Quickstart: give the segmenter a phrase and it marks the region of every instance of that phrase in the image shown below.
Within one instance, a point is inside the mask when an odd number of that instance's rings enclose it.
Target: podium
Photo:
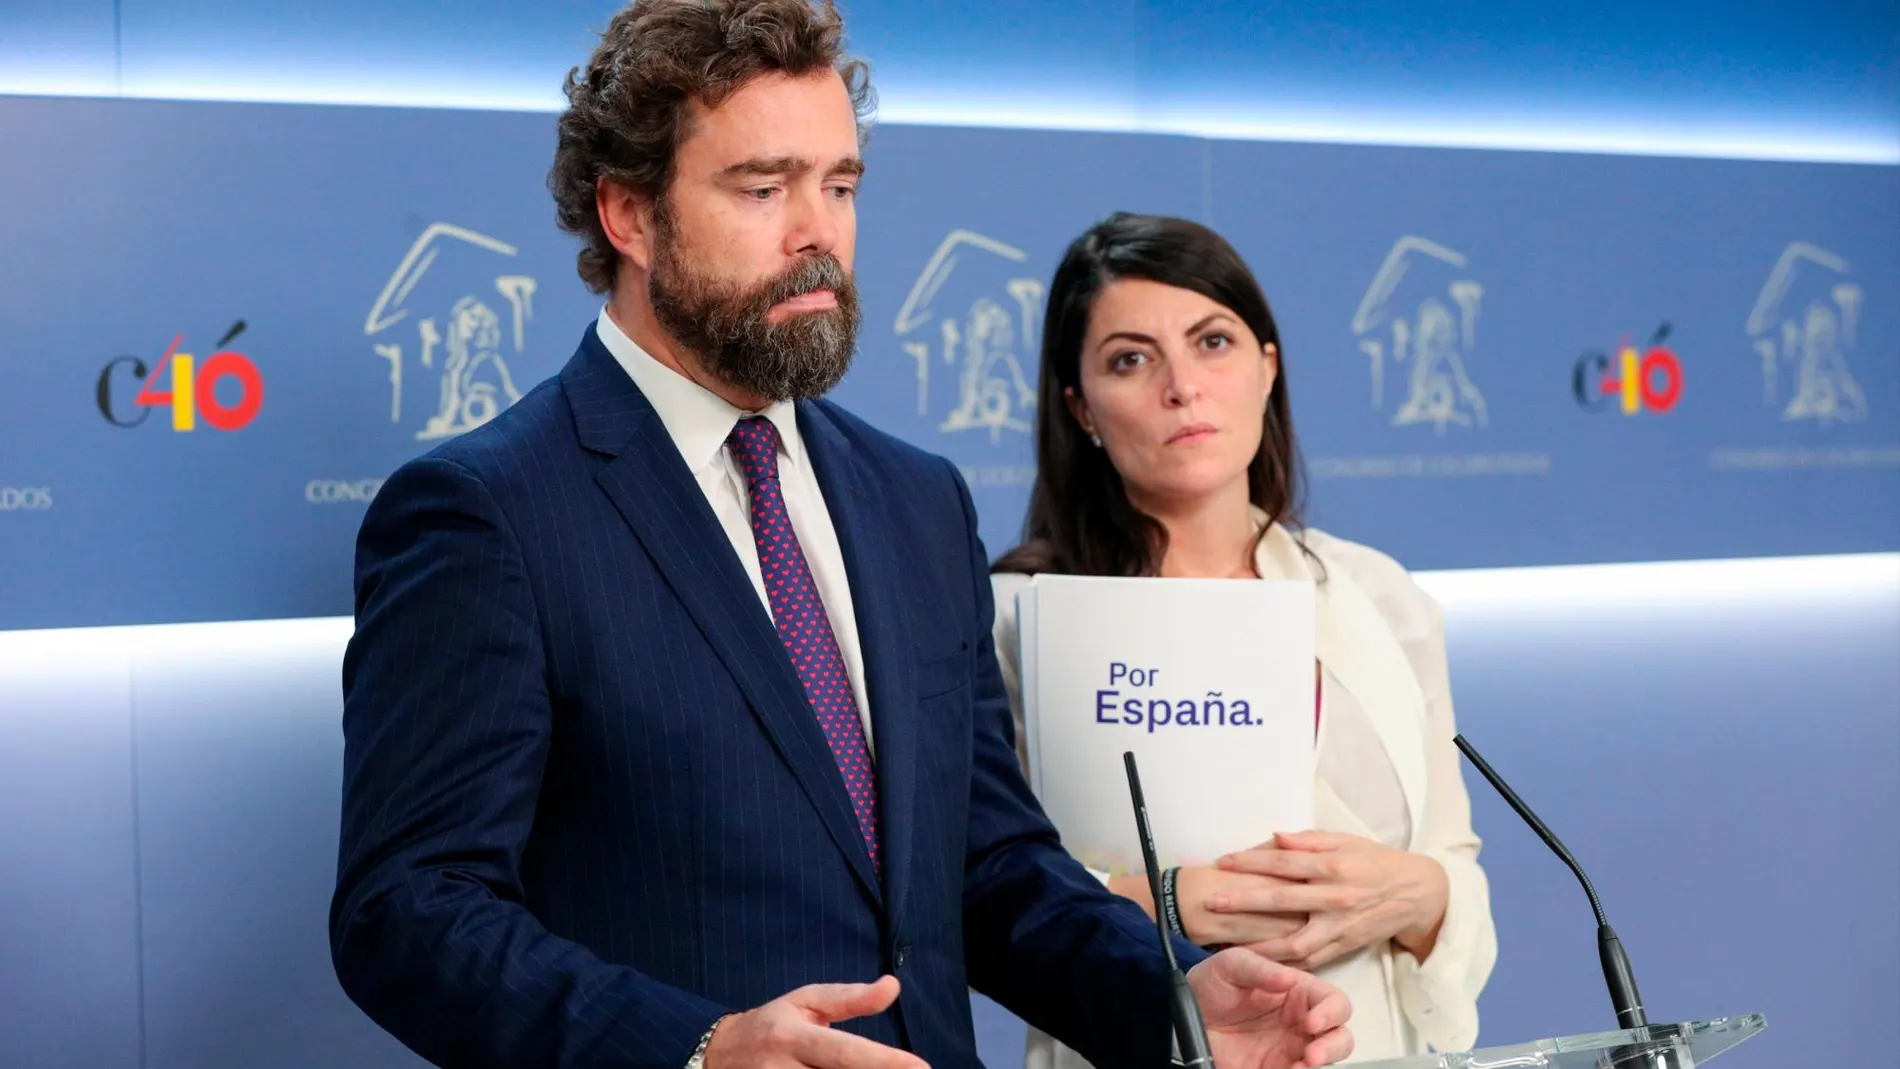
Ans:
[[[1353,1069],[1694,1069],[1762,1031],[1767,1026],[1763,1015],[1753,1014],[1686,1023],[1650,1025],[1630,1030],[1587,1034],[1476,1050],[1410,1056],[1355,1064]]]

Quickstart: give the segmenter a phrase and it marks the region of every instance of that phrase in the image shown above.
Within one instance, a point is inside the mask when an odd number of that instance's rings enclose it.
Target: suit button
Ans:
[[[903,968],[907,961],[907,957],[908,945],[900,945],[895,949],[894,960],[894,968]]]

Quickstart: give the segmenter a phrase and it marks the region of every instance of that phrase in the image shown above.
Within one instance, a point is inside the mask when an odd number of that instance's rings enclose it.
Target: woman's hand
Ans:
[[[1308,921],[1296,931],[1247,942],[1248,946],[1271,959],[1309,971],[1365,947],[1392,940],[1422,961],[1431,953],[1447,907],[1449,888],[1445,871],[1435,860],[1351,835],[1310,831],[1276,836],[1270,843],[1222,857],[1216,864],[1221,872],[1276,880],[1275,886],[1221,888],[1208,901],[1210,911],[1219,915],[1306,914]]]
[[[1280,912],[1213,911],[1208,904],[1219,895],[1233,896],[1292,886],[1292,881],[1211,867],[1182,867],[1177,875],[1176,898],[1187,939],[1203,947],[1252,944],[1293,935],[1308,921],[1304,913]],[[1111,878],[1110,889],[1137,902],[1153,916],[1156,912],[1145,874],[1133,874]]]

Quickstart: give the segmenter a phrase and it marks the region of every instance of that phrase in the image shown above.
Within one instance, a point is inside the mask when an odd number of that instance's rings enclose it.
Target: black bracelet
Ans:
[[[1181,919],[1176,890],[1179,867],[1174,867],[1165,870],[1162,875],[1161,886],[1162,900],[1160,904],[1163,918],[1169,931],[1185,938],[1186,933]]]

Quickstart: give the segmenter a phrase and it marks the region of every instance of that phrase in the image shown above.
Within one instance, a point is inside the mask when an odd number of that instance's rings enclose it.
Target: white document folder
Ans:
[[[1313,583],[1302,581],[1135,579],[1040,575],[1018,595],[1024,713],[1031,784],[1071,854],[1093,868],[1128,874],[1143,869],[1122,755],[1131,750],[1136,757],[1162,865],[1206,865],[1222,854],[1313,826],[1315,703],[1315,596]]]

